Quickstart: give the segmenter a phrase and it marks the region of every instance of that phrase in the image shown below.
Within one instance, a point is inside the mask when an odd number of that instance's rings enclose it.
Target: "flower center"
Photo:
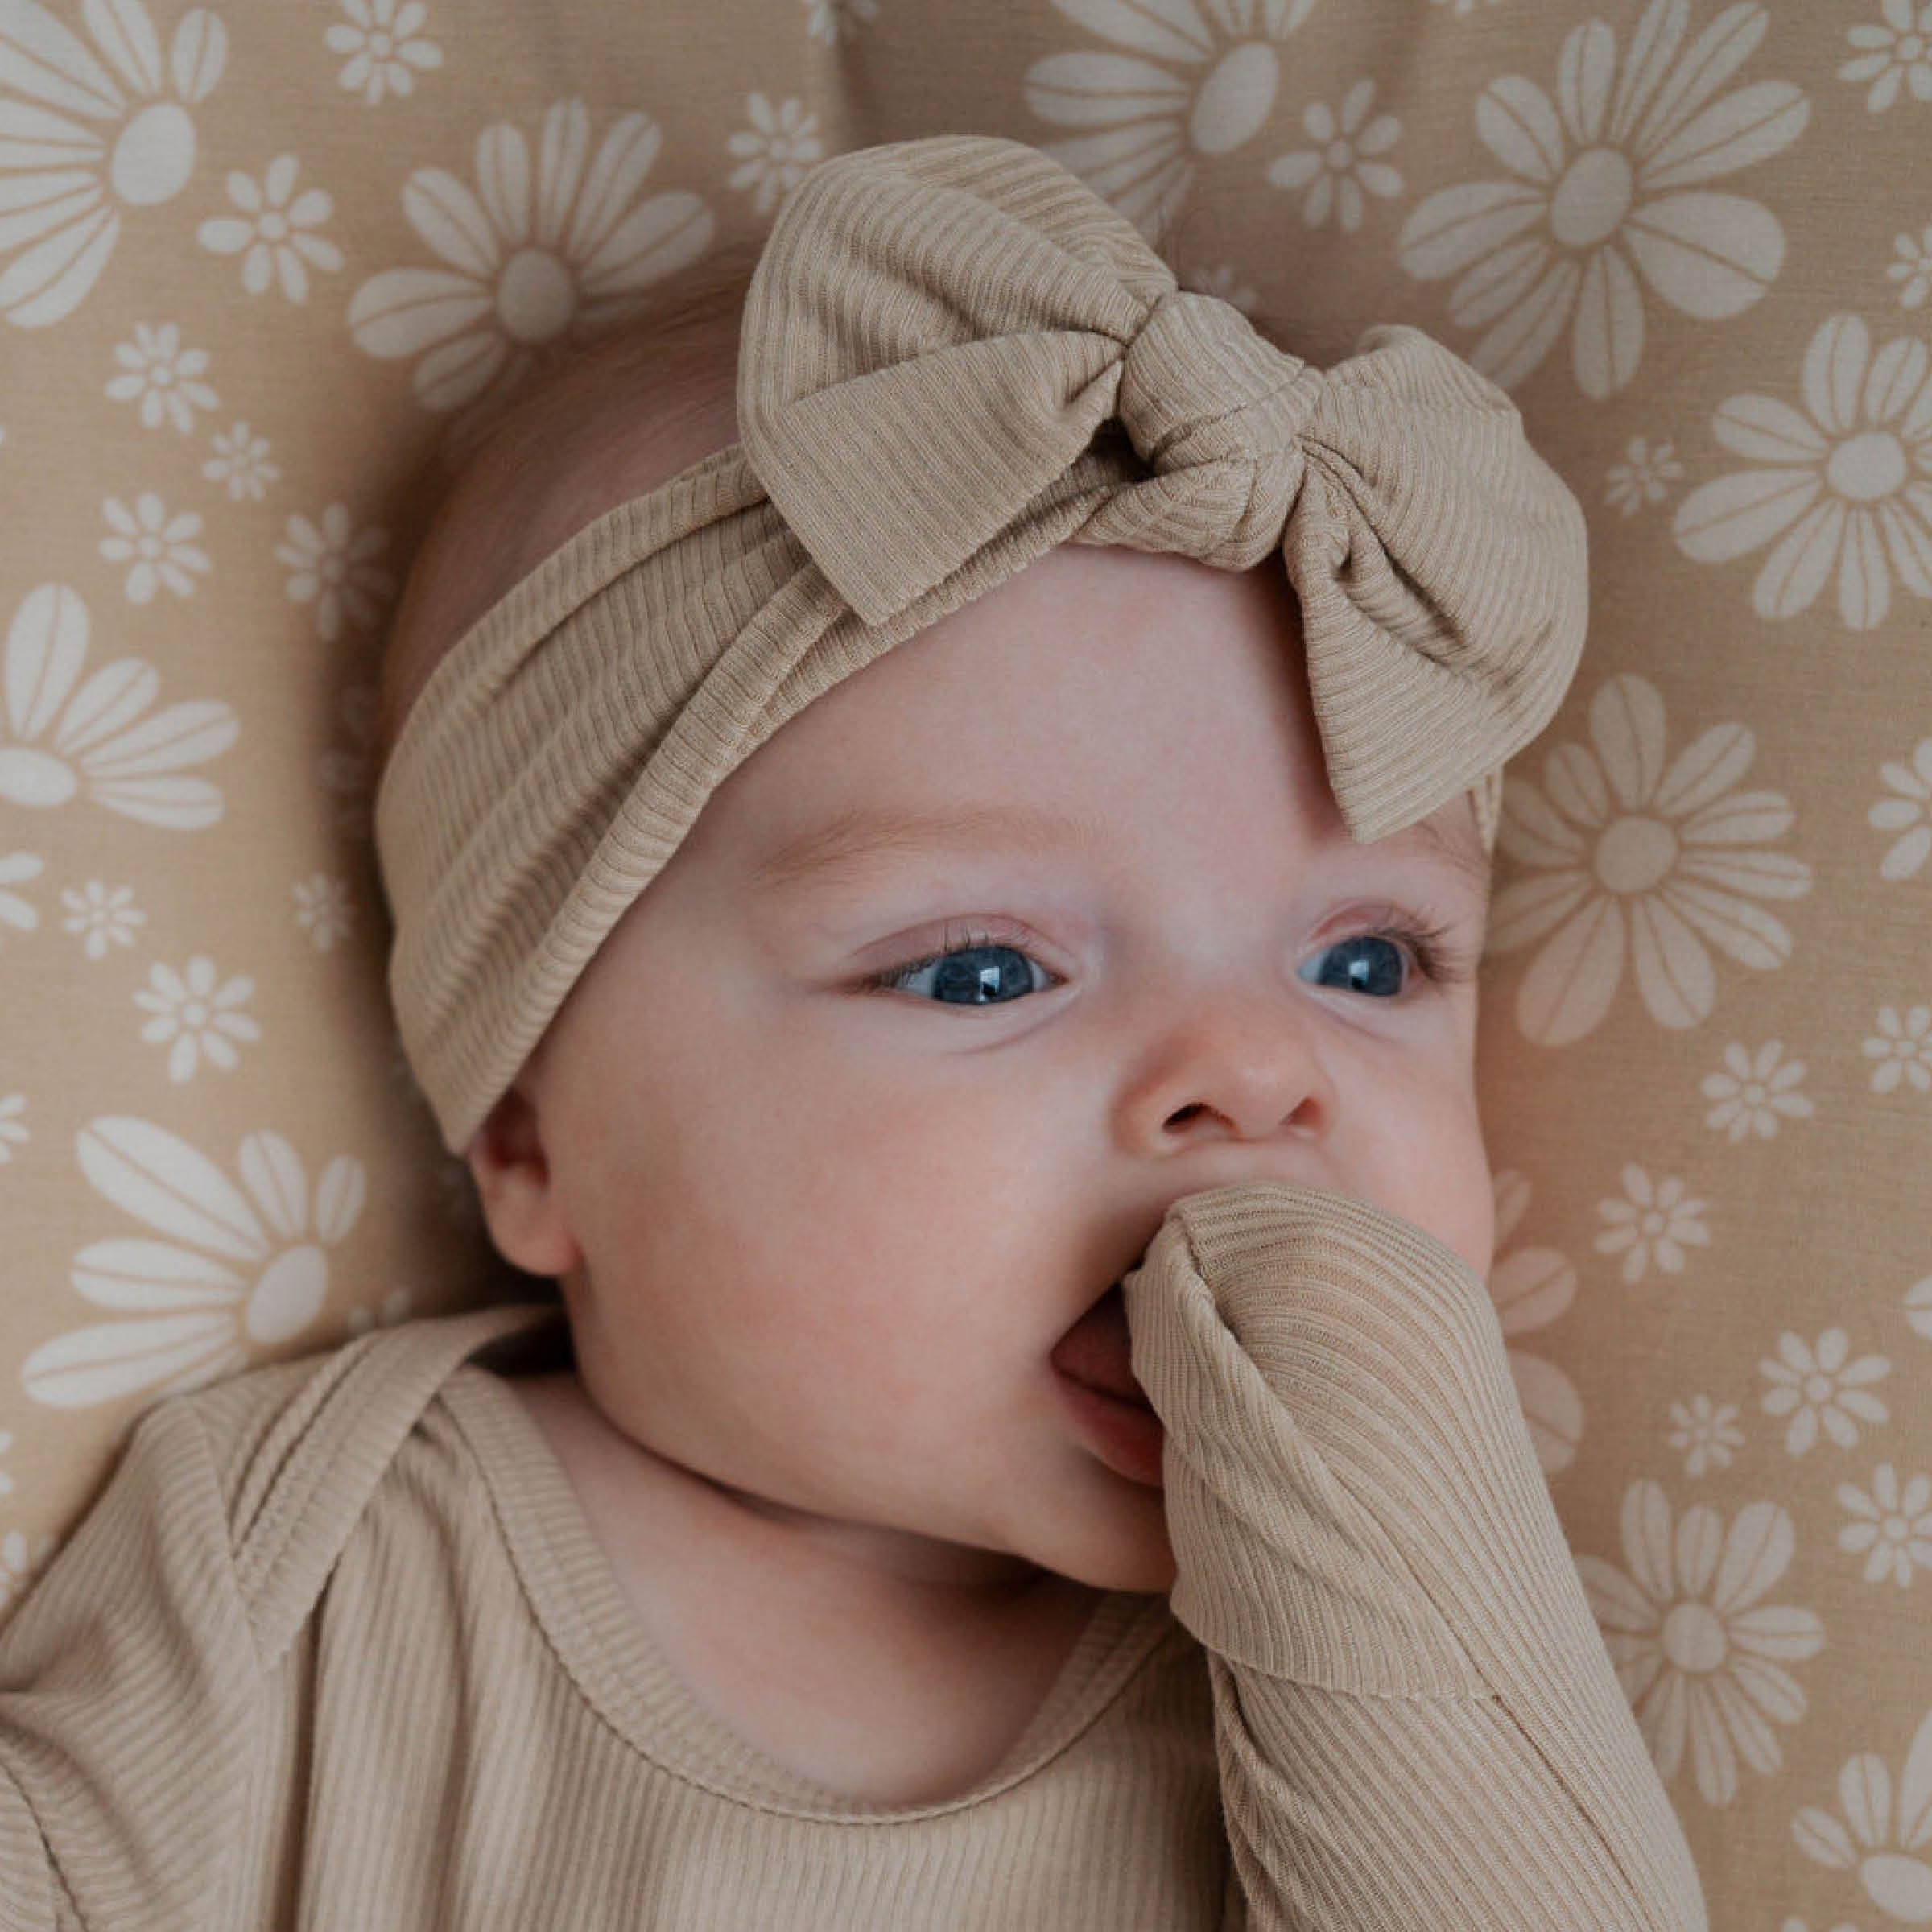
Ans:
[[[1810,1404],[1816,1405],[1826,1402],[1832,1393],[1833,1385],[1828,1378],[1820,1374],[1814,1373],[1806,1377],[1803,1386],[1806,1399]]]
[[[1324,155],[1324,164],[1330,171],[1340,173],[1352,167],[1354,158],[1352,145],[1345,140],[1338,138],[1328,145]]]
[[[152,205],[170,200],[184,187],[194,167],[196,146],[192,122],[184,107],[172,101],[152,102],[132,116],[115,140],[109,167],[109,183],[116,196],[132,205]]]
[[[1662,1646],[1667,1657],[1680,1670],[1703,1674],[1717,1668],[1726,1653],[1727,1641],[1721,1621],[1706,1604],[1686,1600],[1674,1606],[1665,1620],[1661,1635]]]
[[[1596,869],[1606,890],[1621,894],[1634,894],[1650,890],[1671,871],[1678,851],[1678,842],[1667,827],[1653,818],[1629,815],[1608,827],[1599,840],[1595,857]]]
[[[1826,477],[1830,487],[1840,496],[1866,502],[1895,493],[1907,479],[1907,461],[1899,440],[1889,431],[1873,429],[1848,439],[1836,444],[1826,465]]]
[[[183,1010],[182,1018],[188,1026],[197,1029],[205,1025],[208,1016],[208,1009],[203,1002],[197,999],[188,1002]]]
[[[1580,249],[1593,246],[1616,231],[1628,213],[1633,197],[1633,178],[1629,163],[1620,152],[1611,148],[1596,148],[1583,151],[1571,163],[1550,200],[1550,225],[1556,241],[1566,246]]]
[[[19,806],[43,808],[64,804],[77,793],[78,780],[72,768],[64,760],[29,745],[0,745],[0,801]]]
[[[527,246],[513,254],[504,266],[497,286],[497,309],[502,328],[513,341],[530,346],[547,342],[560,334],[570,323],[576,306],[576,290],[570,270],[554,254],[543,249]]]

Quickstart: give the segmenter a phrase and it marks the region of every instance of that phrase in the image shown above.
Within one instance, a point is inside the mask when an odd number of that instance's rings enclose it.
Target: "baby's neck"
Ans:
[[[1048,1695],[1105,1592],[1010,1557],[966,1587],[959,1568],[915,1574],[855,1560],[852,1546],[812,1519],[815,1534],[801,1534],[797,1517],[642,1451],[601,1416],[572,1371],[509,1381],[549,1443],[645,1633],[696,1701],[734,1734],[791,1771],[846,1795],[881,1803],[934,1802],[970,1789],[1005,1761]]]

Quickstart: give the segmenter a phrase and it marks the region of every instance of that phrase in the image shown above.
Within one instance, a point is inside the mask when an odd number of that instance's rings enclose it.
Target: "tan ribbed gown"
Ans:
[[[1266,1182],[1178,1201],[1126,1286],[1136,1373],[1167,1426],[1166,1506],[1179,1573],[1173,1595],[1106,1596],[1026,1736],[971,1793],[890,1810],[824,1792],[740,1742],[696,1704],[643,1637],[547,1443],[504,1381],[559,1317],[542,1304],[417,1322],[164,1402],[141,1420],[112,1484],[0,1637],[0,1928],[409,1932],[440,1928],[679,1928],[681,1932],[1173,1932],[1245,1926],[1385,1932],[1688,1932],[1707,1923],[1689,1853],[1596,1630],[1533,1453],[1484,1285],[1433,1236],[1346,1196]]]

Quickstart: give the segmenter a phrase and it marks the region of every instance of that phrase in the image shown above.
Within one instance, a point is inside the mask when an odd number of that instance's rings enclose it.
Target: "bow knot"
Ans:
[[[1158,297],[1125,349],[1116,407],[1119,419],[1141,459],[1158,473],[1207,462],[1299,460],[1299,436],[1315,405],[1321,381],[1320,373],[1265,341],[1236,308],[1209,295],[1178,289]]]
[[[1213,297],[1177,289],[1158,297],[1125,351],[1116,406],[1117,415],[1137,452],[1157,476],[1186,477],[1196,517],[1216,532],[1212,539],[1187,547],[1200,559],[1219,568],[1241,571],[1261,563],[1279,543],[1282,527],[1302,486],[1305,456],[1301,438],[1321,391],[1321,374],[1261,337],[1239,310]]]

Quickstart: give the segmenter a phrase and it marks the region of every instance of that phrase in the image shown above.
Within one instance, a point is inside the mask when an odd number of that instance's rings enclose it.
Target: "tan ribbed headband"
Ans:
[[[812,699],[1064,542],[1183,554],[1238,572],[1279,551],[1301,605],[1309,685],[1334,797],[1354,839],[1384,838],[1472,789],[1485,844],[1493,848],[1503,763],[1550,721],[1575,669],[1586,624],[1585,525],[1571,493],[1526,444],[1508,397],[1449,351],[1406,325],[1370,328],[1352,357],[1324,373],[1270,345],[1228,303],[1186,291],[1133,226],[1054,160],[1005,139],[949,135],[865,149],[821,163],[784,202],[749,286],[739,344],[737,442],[580,530],[494,605],[439,663],[408,714],[375,802],[376,848],[396,929],[389,978],[405,1051],[452,1153],[462,1153],[608,934],[673,854],[716,786]]]

